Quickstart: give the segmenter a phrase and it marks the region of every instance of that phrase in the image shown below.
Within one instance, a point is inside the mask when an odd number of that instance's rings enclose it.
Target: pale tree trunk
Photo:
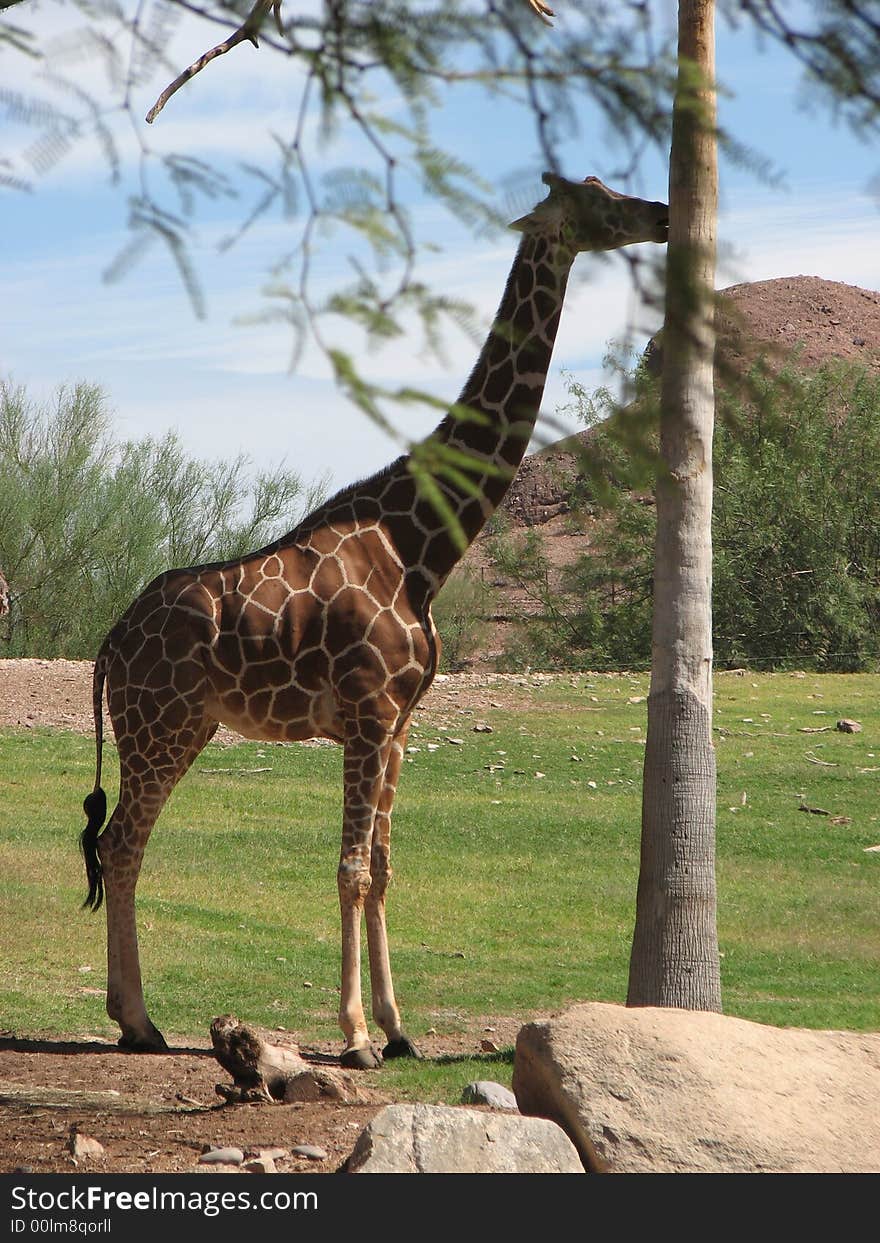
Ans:
[[[712,734],[711,543],[715,241],[717,196],[714,76],[714,0],[679,0],[679,74],[674,107],[670,173],[670,211],[661,403],[661,467],[656,496],[657,520],[652,669],[644,775],[641,862],[627,1004],[721,1010],[715,891],[715,757]]]

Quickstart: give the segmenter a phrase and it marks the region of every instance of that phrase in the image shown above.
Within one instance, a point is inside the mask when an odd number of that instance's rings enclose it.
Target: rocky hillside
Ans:
[[[880,372],[880,293],[812,276],[796,276],[732,286],[722,291],[716,369],[718,379],[743,370],[761,353],[782,362],[797,348],[802,365],[815,366],[832,359],[859,361]],[[537,529],[550,565],[550,584],[562,570],[590,547],[591,538],[590,519],[574,528],[568,502],[571,482],[576,472],[576,447],[585,445],[591,433],[587,430],[526,457],[504,504],[501,517],[514,530]],[[489,669],[506,645],[516,619],[535,612],[538,605],[494,568],[487,548],[491,536],[484,533],[469,552],[464,565],[493,589],[495,612],[472,664]],[[652,340],[645,349],[649,367],[660,370],[663,346]]]

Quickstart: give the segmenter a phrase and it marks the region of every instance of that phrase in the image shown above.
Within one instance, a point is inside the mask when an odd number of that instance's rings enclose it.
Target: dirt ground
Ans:
[[[323,1161],[292,1155],[276,1160],[279,1172],[334,1172],[349,1154],[361,1129],[389,1097],[383,1089],[383,1071],[366,1072],[357,1077],[372,1103],[350,1105],[322,1102],[287,1105],[224,1105],[214,1085],[232,1081],[213,1058],[207,1031],[201,1048],[168,1037],[173,1051],[167,1055],[133,1055],[119,1051],[114,1045],[69,1033],[47,1040],[0,1029],[0,1172],[69,1173],[75,1169],[117,1173],[161,1173],[212,1172],[212,1167],[199,1166],[198,1157],[206,1147],[236,1146],[249,1153],[272,1147],[290,1151],[299,1144],[317,1145],[329,1154]],[[92,733],[91,662],[0,659],[0,728],[60,728]],[[439,678],[420,711],[437,726],[479,717],[497,707],[514,708],[525,703],[530,692],[545,676],[462,674]],[[425,1057],[483,1057],[487,1063],[484,1078],[493,1078],[491,1056],[481,1052],[481,1040],[490,1039],[500,1048],[512,1045],[523,1019],[485,1017],[455,1035],[423,1037],[419,1046]],[[101,1158],[76,1161],[70,1150],[71,1128],[99,1141],[105,1150]],[[334,1063],[340,1046],[301,1046],[303,1057]],[[471,1066],[462,1072],[462,1085],[475,1075]],[[84,1093],[106,1094],[87,1102]],[[218,741],[234,742],[236,736],[228,733]]]
[[[215,1084],[232,1085],[230,1077],[213,1058],[207,1036],[203,1048],[168,1040],[172,1051],[162,1055],[127,1054],[107,1043],[79,1037],[33,1040],[0,1031],[0,1174],[86,1172],[117,1173],[212,1173],[217,1167],[199,1166],[199,1155],[208,1148],[233,1146],[249,1154],[277,1147],[288,1154],[275,1159],[278,1173],[334,1173],[350,1153],[361,1130],[384,1103],[393,1101],[382,1086],[383,1071],[361,1072],[356,1082],[371,1103],[347,1104],[325,1101],[292,1104],[226,1105],[215,1092]],[[486,1073],[475,1075],[471,1062],[462,1072],[462,1086],[475,1077],[493,1078],[491,1056],[481,1052],[481,1040],[491,1039],[500,1049],[513,1044],[522,1022],[516,1018],[477,1019],[466,1032],[421,1038],[419,1048],[425,1058],[485,1058]],[[104,1150],[102,1157],[76,1160],[70,1150],[72,1129],[99,1141]],[[305,1059],[325,1064],[338,1064],[338,1046],[300,1046]],[[292,1153],[297,1144],[317,1146],[328,1154],[322,1161]],[[84,1099],[90,1094],[103,1094],[103,1099]]]
[[[0,727],[59,728],[87,734],[93,734],[92,683],[92,663],[88,661],[30,659],[14,660],[0,659]],[[557,676],[543,673],[507,674],[469,672],[449,675],[438,674],[432,687],[416,711],[421,719],[437,727],[459,715],[475,716],[495,708],[515,709],[525,706],[533,689]],[[239,736],[221,728],[215,738],[219,743],[240,741]],[[112,740],[112,729],[105,712],[105,738]]]

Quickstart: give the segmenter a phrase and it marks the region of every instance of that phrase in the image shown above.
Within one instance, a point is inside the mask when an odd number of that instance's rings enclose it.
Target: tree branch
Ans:
[[[253,7],[242,25],[229,37],[205,53],[178,76],[161,94],[146,116],[147,123],[152,123],[168,101],[176,92],[215,58],[226,53],[243,41],[250,41],[255,47],[259,47],[257,36],[268,11],[272,9],[278,33],[283,36],[284,30],[280,14],[282,0],[255,0]],[[550,19],[555,16],[554,11],[542,0],[526,0],[529,6],[545,25],[553,25]],[[1,8],[4,0],[0,0]]]
[[[528,0],[529,5],[544,23],[548,25],[553,25],[549,19],[555,16],[554,11],[541,0]]]
[[[282,0],[255,0],[254,6],[240,27],[227,39],[205,53],[178,76],[161,94],[146,116],[147,123],[151,123],[169,100],[183,85],[203,69],[213,59],[229,51],[244,40],[250,41],[255,47],[259,47],[257,36],[269,9],[272,9],[279,34],[284,34],[280,13]],[[542,0],[535,0],[537,4]]]

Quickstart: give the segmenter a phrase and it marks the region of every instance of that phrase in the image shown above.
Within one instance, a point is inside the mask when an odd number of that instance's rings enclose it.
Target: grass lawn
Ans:
[[[472,717],[451,718],[443,730],[436,714],[419,714],[400,785],[393,838],[394,883],[388,900],[392,962],[405,1025],[416,1040],[428,1029],[453,1032],[469,1017],[524,1014],[583,999],[624,1000],[637,877],[647,677],[569,674],[533,687],[527,711],[490,710],[491,733],[472,732]],[[880,676],[758,675],[716,675],[719,935],[725,1012],[779,1025],[880,1030],[880,854],[865,849],[880,844]],[[228,1011],[257,1024],[286,1027],[305,1041],[337,1037],[339,942],[335,872],[339,847],[341,750],[244,743],[206,749],[165,809],[148,848],[138,893],[142,962],[150,1014],[165,1032],[204,1039],[212,1016]],[[103,1010],[104,919],[79,910],[86,886],[77,843],[81,801],[93,783],[94,748],[91,739],[64,732],[5,731],[0,740],[0,1028],[27,1034],[72,1032],[116,1035]],[[833,728],[841,716],[859,719],[863,732],[843,735]],[[116,764],[107,745],[104,772],[111,800]],[[801,804],[831,813],[807,814]]]

